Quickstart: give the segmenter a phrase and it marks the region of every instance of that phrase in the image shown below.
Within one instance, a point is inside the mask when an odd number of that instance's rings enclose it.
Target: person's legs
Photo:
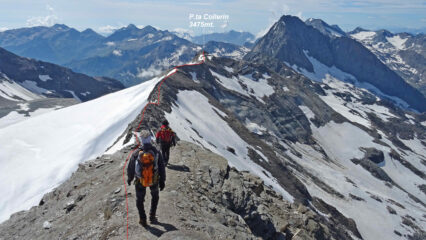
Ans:
[[[166,151],[167,159],[167,163],[168,165],[170,154],[170,147],[172,146],[168,145],[170,146],[166,146],[165,153]]]
[[[150,220],[152,221],[156,221],[156,212],[159,201],[159,185],[157,184],[155,185],[150,187],[151,197],[151,203],[150,216]]]
[[[161,146],[161,150],[165,165],[169,164],[168,163],[169,157],[167,149],[168,149],[166,144],[162,144]]]
[[[135,186],[136,192],[136,204],[139,214],[141,220],[146,220],[146,215],[144,209],[144,200],[146,192],[146,188],[144,187],[138,182]]]

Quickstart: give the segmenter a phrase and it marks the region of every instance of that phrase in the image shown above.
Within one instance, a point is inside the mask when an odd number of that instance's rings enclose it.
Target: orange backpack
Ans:
[[[139,159],[138,159],[141,166],[141,174],[140,183],[141,183],[143,187],[149,187],[154,185],[158,183],[159,176],[158,169],[158,156],[152,151],[148,151],[146,152],[141,150],[139,153]]]

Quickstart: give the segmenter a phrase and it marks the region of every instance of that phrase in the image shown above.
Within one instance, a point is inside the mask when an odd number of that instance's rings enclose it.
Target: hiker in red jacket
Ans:
[[[160,143],[161,147],[162,155],[165,162],[166,167],[167,166],[169,159],[170,148],[173,143],[173,146],[177,145],[176,144],[175,134],[171,128],[169,126],[169,122],[166,120],[164,120],[160,129],[157,133],[156,136],[156,140],[157,144]]]

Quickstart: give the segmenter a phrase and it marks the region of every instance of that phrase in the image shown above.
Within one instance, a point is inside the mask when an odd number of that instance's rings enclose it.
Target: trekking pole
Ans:
[[[150,131],[153,137],[154,141],[156,147],[158,147],[156,141],[156,137],[153,131],[152,130],[151,128]]]

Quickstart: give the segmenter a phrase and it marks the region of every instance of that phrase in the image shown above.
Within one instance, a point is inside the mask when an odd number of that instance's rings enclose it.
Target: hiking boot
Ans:
[[[142,218],[139,220],[139,224],[143,226],[143,227],[147,227],[148,226],[147,221],[146,219]]]
[[[152,215],[149,217],[150,223],[158,223],[158,220],[156,216],[154,215]]]

